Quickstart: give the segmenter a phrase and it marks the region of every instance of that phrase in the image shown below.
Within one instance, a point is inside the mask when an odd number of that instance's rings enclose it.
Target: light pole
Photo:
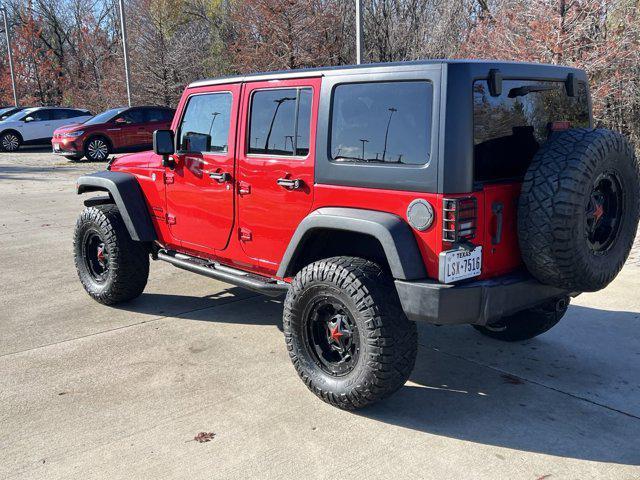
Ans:
[[[123,50],[124,63],[125,69],[125,74],[128,106],[131,107],[130,73],[129,70],[129,63],[127,45],[127,38],[124,3],[124,0],[119,0],[120,20],[122,36]]]
[[[18,103],[14,71],[13,66],[13,61],[8,25],[6,8],[3,4],[0,8],[2,12],[4,24],[5,33],[6,37],[7,48],[9,63],[11,79],[15,106],[17,107]]]
[[[362,160],[365,161],[365,144],[370,142],[369,141],[368,139],[360,139],[360,142],[362,142]]]
[[[384,140],[384,145],[382,155],[382,159],[383,163],[385,161],[387,148],[388,135],[391,119],[394,113],[397,112],[397,108],[391,107],[388,109],[390,113],[388,121],[386,128]]]
[[[355,0],[355,4],[356,11],[355,15],[356,31],[356,50],[357,64],[360,65],[362,61],[363,37],[362,12],[362,0]]]
[[[274,100],[274,103],[276,103],[276,107],[274,112],[266,138],[264,148],[265,154],[269,149],[269,143],[270,139],[273,129],[275,120],[279,109],[284,102],[289,101],[296,100],[296,97],[283,97],[278,99]]]

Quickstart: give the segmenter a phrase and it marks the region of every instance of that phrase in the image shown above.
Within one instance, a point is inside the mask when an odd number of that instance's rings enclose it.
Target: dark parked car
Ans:
[[[165,129],[170,127],[175,111],[171,108],[151,106],[125,108],[124,107],[109,109],[80,124],[67,125],[57,129],[54,133],[52,141],[53,152],[74,160],[78,160],[85,156],[90,160],[97,161],[105,160],[111,153],[132,152],[151,148],[153,132],[159,129]]]

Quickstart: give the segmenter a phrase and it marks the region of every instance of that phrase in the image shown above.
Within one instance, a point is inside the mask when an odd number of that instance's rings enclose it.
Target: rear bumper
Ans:
[[[455,285],[447,285],[432,281],[412,281],[396,280],[395,283],[403,310],[409,319],[415,321],[424,321],[437,324],[472,324],[483,325],[521,310],[533,307],[548,300],[564,296],[575,296],[577,293],[542,284],[524,272],[488,280],[471,282]]]

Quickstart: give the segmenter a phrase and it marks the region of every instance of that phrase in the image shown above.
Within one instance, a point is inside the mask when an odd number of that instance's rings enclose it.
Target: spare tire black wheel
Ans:
[[[621,269],[628,256],[637,232],[640,201],[640,168],[631,145],[621,134],[603,129],[573,129],[558,133],[540,148],[525,175],[518,207],[518,226],[519,242],[523,260],[531,274],[541,282],[572,291],[594,291],[602,289],[612,281]]]

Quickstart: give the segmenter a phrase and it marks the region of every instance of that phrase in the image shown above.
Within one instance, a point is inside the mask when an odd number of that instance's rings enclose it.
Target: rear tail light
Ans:
[[[477,226],[477,200],[473,197],[467,197],[465,198],[443,199],[443,241],[452,243],[463,240],[468,240],[475,237]]]

